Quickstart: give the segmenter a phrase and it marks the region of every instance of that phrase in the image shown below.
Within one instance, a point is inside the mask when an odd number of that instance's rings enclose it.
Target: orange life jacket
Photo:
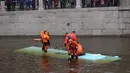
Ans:
[[[77,51],[76,46],[76,42],[72,40],[70,44],[69,42],[69,48],[68,52],[72,55],[75,55],[76,53],[76,49]]]
[[[43,42],[46,42],[47,43],[49,39],[49,35],[47,33],[43,35],[42,38]]]
[[[44,31],[46,30],[44,30],[40,32],[40,36],[43,37],[44,35]]]

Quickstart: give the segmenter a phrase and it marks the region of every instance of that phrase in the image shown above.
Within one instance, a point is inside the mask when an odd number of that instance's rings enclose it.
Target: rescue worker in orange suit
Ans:
[[[76,54],[77,49],[76,46],[78,44],[74,43],[77,41],[73,41],[73,40],[69,38],[69,49],[71,57],[73,60],[74,58],[78,59],[77,55]]]
[[[41,40],[43,44],[42,49],[42,51],[47,52],[49,44],[48,45],[49,41],[49,36],[47,31],[45,29],[44,31],[40,33],[41,37]]]
[[[69,44],[69,39],[73,39],[71,40],[76,41],[76,38],[75,31],[70,32],[72,33],[66,33],[65,36],[64,43],[66,48],[68,52],[68,55],[70,55]]]
[[[73,58],[74,60],[74,56],[77,60],[79,58],[77,57],[83,55],[83,51],[82,47],[80,43],[72,40],[73,39],[69,39],[69,48],[72,60]]]

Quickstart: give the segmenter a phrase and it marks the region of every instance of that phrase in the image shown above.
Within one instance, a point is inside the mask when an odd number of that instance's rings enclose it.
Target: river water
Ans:
[[[42,56],[31,55],[20,53],[14,52],[15,50],[23,48],[32,46],[36,46],[40,47],[41,45],[41,43],[32,40],[36,37],[38,36],[10,36],[7,37],[0,37],[0,73],[130,73],[130,38],[110,37],[92,37],[82,36],[78,36],[78,40],[82,45],[84,49],[84,52],[95,53],[99,54],[103,54],[113,56],[117,55],[121,57],[123,59],[118,61],[117,61],[106,64],[97,64],[86,62],[79,61],[77,62],[73,62],[69,63],[67,59],[59,59],[50,57]],[[61,36],[51,36],[51,47],[52,47],[60,49],[64,49],[64,43],[63,45],[64,38]]]

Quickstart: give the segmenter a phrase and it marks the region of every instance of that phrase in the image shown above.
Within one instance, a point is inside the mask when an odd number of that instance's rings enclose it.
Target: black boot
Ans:
[[[44,48],[42,48],[42,51],[44,51]]]
[[[45,53],[48,53],[46,52],[48,51],[44,50]]]
[[[74,56],[72,54],[71,58],[74,59]]]
[[[76,60],[78,60],[78,56],[75,56]]]

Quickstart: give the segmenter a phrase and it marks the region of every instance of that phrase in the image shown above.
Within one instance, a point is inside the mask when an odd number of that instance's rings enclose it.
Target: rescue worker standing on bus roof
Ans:
[[[72,40],[72,39],[69,39],[69,49],[71,57],[73,60],[74,58],[78,59],[78,56],[76,54],[77,48],[76,47],[76,43],[74,42],[77,42]]]
[[[64,43],[65,46],[67,51],[68,51],[68,55],[70,55],[70,51],[71,51],[69,48],[69,39],[73,39],[71,40],[76,41],[76,38],[75,31],[70,32],[72,33],[67,33],[65,34]]]
[[[41,32],[40,31],[41,38],[42,44],[43,42],[42,51],[47,52],[49,44],[49,36],[47,31],[45,30]]]

